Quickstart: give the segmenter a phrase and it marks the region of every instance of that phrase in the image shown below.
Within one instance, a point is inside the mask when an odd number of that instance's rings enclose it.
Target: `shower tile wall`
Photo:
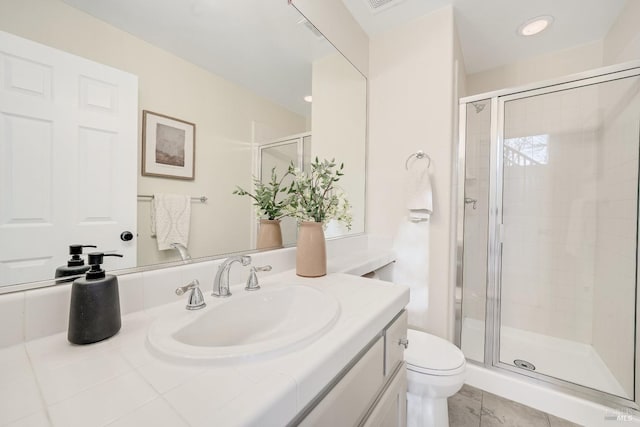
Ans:
[[[592,338],[595,240],[595,203],[597,187],[594,165],[597,157],[598,129],[597,89],[588,87],[578,92],[559,92],[543,96],[531,97],[505,103],[505,150],[503,202],[504,241],[502,262],[501,321],[503,327],[509,327],[589,344]]]
[[[483,361],[484,349],[484,324],[486,299],[488,218],[490,139],[490,101],[486,100],[467,105],[467,118],[465,156],[465,198],[475,200],[475,209],[472,202],[464,205],[464,252],[463,275],[464,282],[463,293],[463,329],[462,350],[468,358],[479,361]]]
[[[602,111],[602,129],[597,151],[598,159],[597,224],[593,319],[593,346],[628,395],[633,397],[633,365],[635,278],[636,270],[636,226],[638,167],[638,138],[640,131],[638,124],[640,113],[640,83],[637,78],[604,86],[600,92]]]

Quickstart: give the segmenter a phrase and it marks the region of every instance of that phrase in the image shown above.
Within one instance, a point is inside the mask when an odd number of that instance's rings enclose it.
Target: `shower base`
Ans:
[[[501,337],[500,362],[514,366],[515,359],[523,359],[535,365],[535,372],[629,399],[630,397],[610,371],[592,346],[585,344],[509,327],[501,327]],[[484,345],[484,322],[476,319],[464,318],[462,332],[462,350],[468,360],[483,361]],[[523,368],[523,374],[529,372]]]

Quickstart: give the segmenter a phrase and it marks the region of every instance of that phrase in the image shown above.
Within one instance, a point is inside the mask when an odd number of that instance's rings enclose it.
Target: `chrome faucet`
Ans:
[[[212,295],[218,297],[227,297],[231,295],[229,288],[229,271],[232,264],[239,261],[244,267],[251,263],[251,256],[233,256],[225,260],[219,267],[214,280]]]
[[[191,260],[191,257],[188,252],[186,247],[183,244],[179,243],[171,243],[169,246],[174,249],[177,250],[182,260],[186,262],[186,261]]]
[[[250,291],[259,290],[260,288],[258,281],[258,278],[256,272],[269,271],[273,270],[271,265],[264,265],[266,266],[256,267],[252,266],[250,270],[250,274],[247,280],[245,288],[246,291]]]
[[[205,307],[206,305],[202,293],[199,288],[199,282],[196,278],[188,284],[182,287],[178,287],[175,291],[176,295],[183,295],[186,291],[191,291],[189,295],[188,302],[186,306],[186,310],[197,310]]]

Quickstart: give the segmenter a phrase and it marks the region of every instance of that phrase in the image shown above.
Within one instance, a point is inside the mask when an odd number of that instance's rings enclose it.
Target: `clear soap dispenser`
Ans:
[[[90,268],[85,277],[77,279],[73,282],[71,295],[68,331],[68,340],[75,344],[88,344],[104,340],[116,334],[121,329],[121,317],[117,276],[107,275],[101,267],[104,256],[112,256],[123,257],[118,254],[106,254],[99,252],[88,253],[88,261]]]

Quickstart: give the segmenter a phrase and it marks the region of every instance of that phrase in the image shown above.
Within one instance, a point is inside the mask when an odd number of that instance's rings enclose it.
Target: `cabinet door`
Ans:
[[[402,343],[407,337],[407,313],[404,309],[399,316],[386,328],[385,335],[385,377],[387,377],[395,372],[396,367],[404,361],[404,351],[405,347]]]
[[[324,398],[309,414],[300,424],[300,426],[355,426],[374,400],[378,391],[384,383],[383,376],[383,365],[384,349],[383,340],[381,337],[371,348],[349,371],[345,376]]]
[[[385,391],[362,426],[365,427],[406,427],[406,422],[407,407],[406,396],[407,389],[406,368],[404,361],[395,372],[395,375]]]

